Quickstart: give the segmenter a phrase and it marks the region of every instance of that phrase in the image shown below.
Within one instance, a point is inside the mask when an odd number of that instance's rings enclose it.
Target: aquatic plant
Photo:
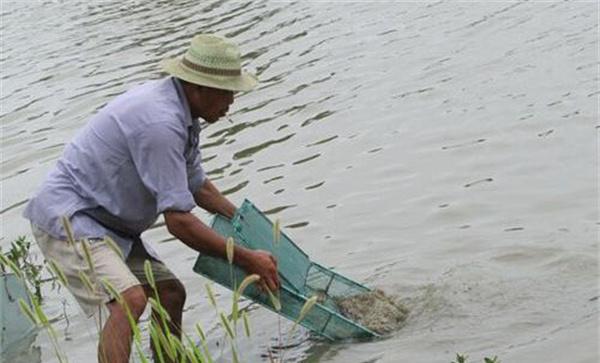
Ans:
[[[42,301],[41,286],[43,282],[41,274],[44,265],[33,262],[30,252],[31,246],[31,242],[27,240],[25,236],[21,236],[11,243],[11,249],[7,252],[3,253],[0,247],[0,271],[3,275],[10,270],[22,280],[23,280],[28,287],[29,288],[35,290],[33,295],[38,301]]]

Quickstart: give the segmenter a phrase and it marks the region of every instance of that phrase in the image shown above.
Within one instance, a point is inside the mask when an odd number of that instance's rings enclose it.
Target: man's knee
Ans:
[[[167,280],[158,282],[157,286],[160,300],[162,305],[166,308],[171,307],[179,309],[182,309],[185,303],[186,297],[186,292],[185,288],[182,283],[178,280]]]
[[[123,303],[126,305],[134,320],[137,321],[143,313],[147,304],[148,299],[144,291],[143,287],[138,285],[127,289],[122,294]],[[114,308],[110,309],[112,314],[115,307],[121,313],[127,313],[123,308],[118,301],[113,301],[111,304]]]

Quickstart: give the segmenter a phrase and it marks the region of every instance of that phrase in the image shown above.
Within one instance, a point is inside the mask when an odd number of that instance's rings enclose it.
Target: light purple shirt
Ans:
[[[66,238],[61,221],[62,216],[70,217],[75,238],[101,238],[108,235],[116,241],[126,257],[131,250],[132,244],[141,242],[139,235],[153,224],[163,211],[191,211],[195,206],[193,195],[201,186],[206,178],[201,165],[198,144],[200,125],[197,119],[193,119],[181,85],[177,79],[171,77],[143,84],[117,97],[100,110],[65,148],[64,153],[53,170],[26,207],[24,214],[32,223],[55,238]]]

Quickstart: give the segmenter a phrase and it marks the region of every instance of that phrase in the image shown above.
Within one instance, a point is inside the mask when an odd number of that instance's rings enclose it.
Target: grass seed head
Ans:
[[[234,240],[232,237],[228,237],[226,243],[226,253],[229,264],[231,264],[233,263],[234,253]]]
[[[302,308],[299,316],[297,320],[297,323],[301,322],[306,316],[314,306],[317,302],[318,298],[318,296],[312,296],[312,297],[308,299],[305,303]]]
[[[75,242],[72,226],[67,216],[62,216],[61,219],[63,227],[64,228],[68,243],[72,246],[74,246]]]
[[[152,288],[152,289],[156,290],[156,285],[154,275],[152,270],[152,266],[150,260],[145,260],[144,263],[144,269],[145,275],[149,284]]]
[[[84,253],[84,257],[92,273],[94,273],[95,269],[95,268],[91,255],[91,251],[89,243],[87,239],[82,239],[81,243]]]
[[[272,304],[276,311],[281,311],[281,304],[278,298],[267,288],[267,291]]]
[[[273,240],[275,245],[278,245],[280,241],[281,235],[280,224],[280,220],[278,219],[276,219],[273,225]]]
[[[242,317],[244,328],[245,333],[247,337],[250,337],[251,335],[250,325],[248,315],[246,311],[244,310],[243,310],[241,315]]]
[[[111,250],[117,254],[118,254],[121,259],[125,260],[123,253],[121,249],[117,244],[111,237],[107,236],[104,237],[104,242],[108,245]]]
[[[210,283],[208,281],[205,285],[205,287],[209,301],[214,308],[217,308],[216,300]]]

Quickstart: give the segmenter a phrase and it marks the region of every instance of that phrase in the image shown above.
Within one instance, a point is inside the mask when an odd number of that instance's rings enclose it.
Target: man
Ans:
[[[182,313],[186,295],[183,285],[158,259],[154,251],[139,236],[163,214],[168,231],[192,249],[208,254],[226,258],[225,240],[210,229],[190,212],[197,205],[209,211],[231,218],[236,209],[204,175],[198,148],[199,117],[212,124],[225,115],[233,102],[235,91],[248,91],[257,85],[255,76],[241,70],[241,61],[239,49],[226,39],[211,35],[196,35],[183,58],[163,60],[162,66],[171,77],[146,83],[119,96],[100,110],[65,148],[64,154],[38,192],[27,205],[24,216],[31,221],[34,236],[47,260],[55,262],[65,273],[70,290],[89,317],[104,303],[110,312],[101,333],[98,351],[99,361],[103,363],[128,362],[131,348],[132,332],[126,313],[127,307],[136,321],[143,312],[152,293],[144,274],[144,261],[150,259],[158,290],[158,299],[172,318],[168,329],[180,336]],[[233,262],[250,273],[259,274],[262,285],[272,290],[279,288],[276,261],[268,252],[248,250],[236,245]],[[70,220],[76,245],[69,245],[61,220],[64,216]],[[123,296],[124,307],[101,286],[107,280]],[[121,256],[103,242],[105,236],[111,237],[123,252]],[[82,239],[88,242],[93,270],[87,263]],[[88,277],[95,289],[92,293],[82,274]]]

